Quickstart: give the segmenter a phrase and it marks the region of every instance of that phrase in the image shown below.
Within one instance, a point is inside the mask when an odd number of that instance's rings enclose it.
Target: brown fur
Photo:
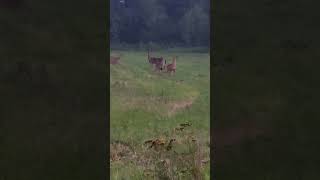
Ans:
[[[166,62],[163,57],[151,57],[148,49],[148,62],[153,65],[155,69],[160,71],[163,70]]]
[[[119,64],[120,57],[118,57],[110,56],[110,64]]]
[[[165,69],[165,65],[166,61],[164,60],[165,61],[161,61],[155,64],[153,65],[155,65],[155,69],[159,71],[161,71]]]
[[[178,57],[174,57],[171,64],[167,65],[167,72],[170,72],[171,75],[172,71],[174,74],[176,71],[176,58]]]

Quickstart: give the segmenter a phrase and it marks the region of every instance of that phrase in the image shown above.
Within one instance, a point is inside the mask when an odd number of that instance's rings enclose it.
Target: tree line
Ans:
[[[146,44],[150,43],[161,44],[166,44],[191,47],[196,46],[202,46],[209,47],[210,41],[210,1],[208,0],[158,0],[110,0],[110,38],[111,44],[123,43],[130,44]]]

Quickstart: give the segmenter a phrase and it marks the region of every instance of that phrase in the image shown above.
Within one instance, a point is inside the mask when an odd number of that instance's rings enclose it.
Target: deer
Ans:
[[[119,64],[120,57],[110,56],[110,64]]]
[[[158,70],[159,72],[165,69],[166,61],[165,59],[164,61],[162,61],[155,63],[155,70]]]
[[[176,70],[176,60],[177,56],[176,55],[173,59],[171,64],[168,64],[166,68],[167,68],[167,72],[170,72],[170,75],[173,71],[175,74]]]
[[[161,57],[151,57],[149,52],[149,48],[148,51],[148,61],[155,69],[156,70],[162,71],[163,70],[166,63],[166,59],[165,61],[164,59],[161,55]]]

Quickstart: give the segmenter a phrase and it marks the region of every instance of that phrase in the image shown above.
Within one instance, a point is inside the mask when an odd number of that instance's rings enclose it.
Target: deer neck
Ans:
[[[176,59],[173,59],[173,64],[172,62],[173,66],[176,66]]]

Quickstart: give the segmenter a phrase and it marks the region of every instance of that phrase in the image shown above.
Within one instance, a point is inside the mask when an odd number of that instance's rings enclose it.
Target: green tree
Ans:
[[[181,22],[180,23],[180,29],[184,42],[189,45],[208,45],[209,41],[209,18],[208,16],[199,5],[196,5],[190,9],[182,18]]]
[[[169,0],[129,0],[127,6],[121,5],[120,0],[111,0],[110,13],[110,30],[111,42],[121,42],[135,44],[152,42],[158,44],[169,44],[184,43],[189,46],[198,45],[209,45],[209,0],[203,0],[196,1],[188,0],[173,1]]]

